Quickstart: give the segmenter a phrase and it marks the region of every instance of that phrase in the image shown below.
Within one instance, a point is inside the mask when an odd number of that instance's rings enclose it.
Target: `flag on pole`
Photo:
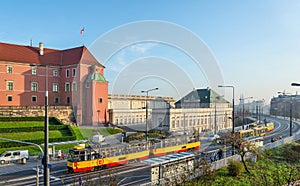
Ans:
[[[84,30],[84,27],[80,30],[80,34],[83,34]]]

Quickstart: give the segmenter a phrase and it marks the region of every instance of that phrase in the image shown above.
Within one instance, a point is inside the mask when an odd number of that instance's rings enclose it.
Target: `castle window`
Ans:
[[[38,89],[38,83],[36,82],[31,82],[31,91],[32,91],[36,92]]]
[[[31,75],[36,75],[37,73],[37,68],[32,68],[31,73],[33,74]]]
[[[13,67],[9,66],[7,68],[7,73],[12,74],[12,68]]]
[[[70,75],[69,69],[66,69],[66,77],[68,78]]]
[[[32,102],[37,102],[37,96],[32,96],[31,99]]]
[[[12,100],[12,96],[10,95],[7,96],[7,101],[11,102]]]
[[[70,91],[70,83],[66,83],[65,86],[65,91],[68,92]]]
[[[12,81],[7,81],[7,90],[13,90],[14,84],[14,82]]]
[[[57,97],[55,98],[54,99],[54,103],[59,103],[59,98]]]
[[[53,88],[52,86],[53,90],[51,91],[55,92],[58,92],[59,90],[59,84],[57,83],[53,83]]]
[[[58,71],[59,70],[55,69],[53,71],[53,76],[56,77],[58,76]]]
[[[72,70],[72,77],[75,77],[76,75],[76,69],[74,67]]]

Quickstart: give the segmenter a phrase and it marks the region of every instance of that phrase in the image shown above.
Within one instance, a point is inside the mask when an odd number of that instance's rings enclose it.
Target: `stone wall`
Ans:
[[[17,117],[36,116],[44,116],[45,114],[45,107],[43,106],[37,106],[31,107],[27,106],[29,107],[0,107],[0,117],[4,116],[5,117]],[[48,109],[48,116],[51,117],[55,117],[59,119],[65,124],[74,124],[74,114],[71,106],[49,106]]]

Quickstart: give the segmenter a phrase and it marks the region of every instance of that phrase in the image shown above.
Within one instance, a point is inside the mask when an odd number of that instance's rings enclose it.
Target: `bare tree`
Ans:
[[[245,158],[247,154],[257,155],[260,151],[260,150],[253,141],[248,141],[239,136],[240,135],[231,134],[229,140],[231,144],[232,144],[235,149],[235,152],[240,155],[241,159],[242,162],[246,171],[246,172],[250,174],[250,170],[249,170],[245,161]]]

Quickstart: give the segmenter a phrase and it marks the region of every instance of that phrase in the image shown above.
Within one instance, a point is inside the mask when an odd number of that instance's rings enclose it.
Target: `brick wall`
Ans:
[[[30,106],[26,107],[0,107],[0,117],[4,116],[7,117],[15,117],[34,116],[44,116],[45,114],[45,107],[43,106],[36,106],[28,107]],[[55,117],[59,119],[65,124],[74,124],[74,116],[73,112],[72,107],[68,106],[49,106],[48,109],[48,116],[51,117],[51,116]]]

